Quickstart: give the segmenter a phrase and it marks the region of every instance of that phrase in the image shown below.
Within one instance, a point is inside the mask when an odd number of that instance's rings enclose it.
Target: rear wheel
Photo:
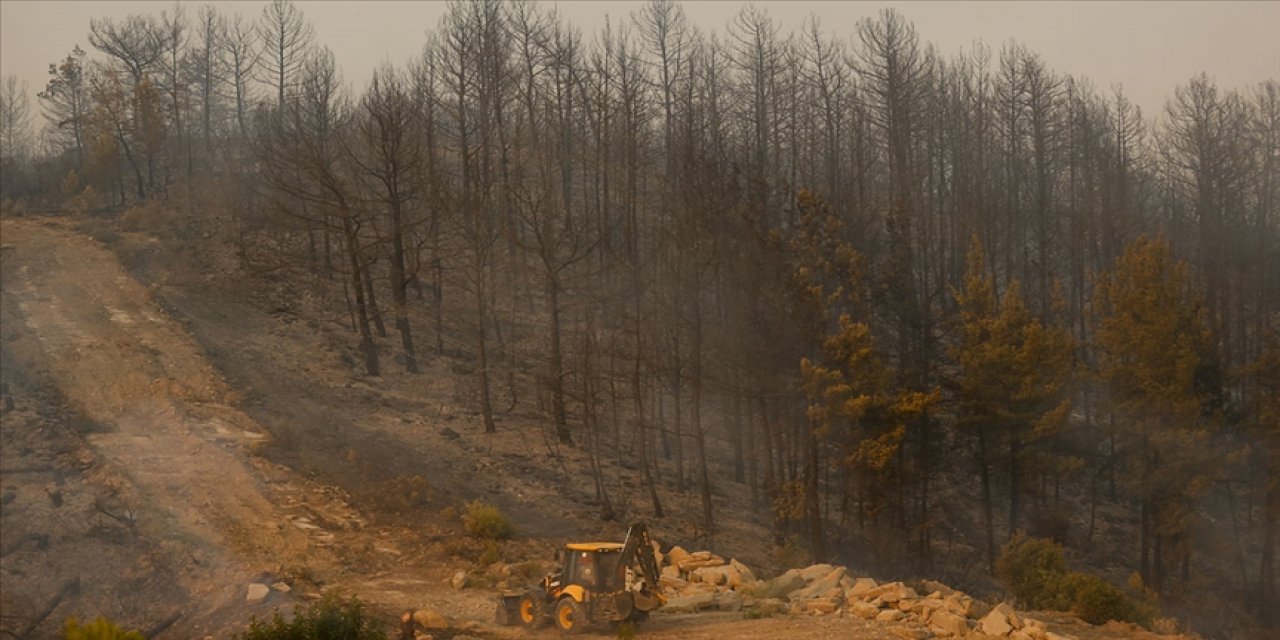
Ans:
[[[526,594],[521,597],[518,607],[518,620],[521,625],[527,627],[533,627],[537,625],[541,616],[541,609],[542,603],[531,594]]]
[[[571,597],[565,597],[558,602],[555,613],[555,621],[558,628],[565,633],[580,633],[588,622],[584,606]]]

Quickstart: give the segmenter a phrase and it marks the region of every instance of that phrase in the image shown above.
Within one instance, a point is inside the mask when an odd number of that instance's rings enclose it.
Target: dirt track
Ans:
[[[128,276],[108,249],[55,223],[26,220],[4,221],[6,302],[16,304],[40,352],[26,355],[29,367],[54,380],[66,403],[97,426],[86,440],[103,467],[125,479],[95,497],[95,504],[134,524],[137,534],[190,561],[176,572],[174,588],[183,590],[201,604],[198,610],[185,612],[189,625],[202,626],[204,616],[244,601],[244,583],[261,573],[322,554],[331,534],[296,523],[306,513],[286,506],[298,503],[299,494],[315,490],[289,478],[282,483],[270,467],[245,455],[247,446],[262,436],[260,427],[229,403],[235,397],[187,333],[155,304],[144,287]],[[82,581],[95,579],[89,558]]]

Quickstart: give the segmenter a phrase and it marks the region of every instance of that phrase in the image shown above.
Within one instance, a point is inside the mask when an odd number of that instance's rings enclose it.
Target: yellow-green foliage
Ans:
[[[362,603],[356,598],[346,599],[330,592],[321,600],[300,611],[291,619],[286,621],[277,610],[270,620],[252,619],[246,633],[236,636],[237,640],[387,640],[379,624],[366,615]]]
[[[511,539],[515,532],[514,527],[506,516],[495,506],[478,500],[466,504],[466,512],[463,517],[463,522],[467,533],[475,537],[493,540]]]
[[[1062,547],[1050,540],[1029,537],[1019,533],[1004,546],[996,563],[996,575],[1018,602],[1031,609],[1065,609],[1071,604],[1060,597],[1059,586],[1068,574],[1067,567]]]
[[[64,633],[64,640],[145,640],[144,636],[136,631],[126,631],[103,617],[99,617],[87,625],[80,625],[77,619],[73,617],[66,621]]]
[[[996,296],[992,278],[986,268],[982,243],[974,236],[968,258],[968,267],[963,290],[955,294],[960,310],[962,340],[951,352],[962,369],[958,381],[964,423],[987,429],[1002,422],[1016,431],[1021,440],[1029,441],[1050,435],[1064,423],[1070,413],[1065,390],[1072,374],[1074,340],[1066,327],[1042,324],[1025,305],[1018,282],[1014,280],[1000,297]]]
[[[1062,547],[1051,540],[1029,537],[1019,533],[1003,548],[997,563],[997,576],[1021,606],[1032,609],[1071,611],[1090,624],[1101,624],[1113,620],[1149,625],[1155,613],[1153,604],[1141,602],[1131,597],[1121,589],[1093,575],[1068,570]]]
[[[1083,620],[1092,624],[1102,624],[1112,620],[1134,622],[1145,626],[1150,624],[1152,616],[1150,612],[1119,588],[1095,576],[1072,571],[1065,579],[1059,591],[1070,596],[1071,604],[1070,609]]]

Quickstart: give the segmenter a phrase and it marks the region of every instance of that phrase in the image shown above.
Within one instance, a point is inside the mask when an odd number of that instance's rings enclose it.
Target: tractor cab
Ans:
[[[623,572],[625,568],[620,563],[623,547],[621,543],[572,543],[565,546],[561,574],[562,585],[578,585],[588,591],[615,591],[625,578]]]

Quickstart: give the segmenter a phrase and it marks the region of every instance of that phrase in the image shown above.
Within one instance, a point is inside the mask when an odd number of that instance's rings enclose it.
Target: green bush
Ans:
[[[1021,605],[1031,609],[1071,611],[1089,624],[1102,624],[1110,620],[1133,622],[1147,627],[1154,615],[1153,606],[1134,599],[1121,589],[1096,576],[1080,572],[1068,571],[1062,547],[1049,540],[1029,537],[1019,533],[1003,549],[997,561],[997,577]]]
[[[467,504],[463,522],[467,533],[475,537],[492,540],[502,540],[511,538],[515,532],[514,527],[503,513],[495,506],[477,500]]]
[[[1003,548],[996,564],[996,575],[1018,602],[1024,606],[1033,609],[1066,609],[1072,603],[1062,597],[1061,584],[1068,572],[1062,546],[1048,540],[1029,537],[1019,531]]]
[[[330,593],[304,610],[298,612],[292,620],[286,621],[277,610],[270,620],[251,619],[248,630],[243,634],[236,636],[237,640],[386,640],[386,636],[370,618],[366,617],[362,603],[356,598],[346,599]]]
[[[104,618],[99,617],[87,625],[80,625],[77,619],[72,617],[65,622],[64,640],[146,640],[141,633],[134,631],[126,631]]]
[[[1071,603],[1068,608],[1083,620],[1091,624],[1103,624],[1111,620],[1136,623],[1148,628],[1154,616],[1153,608],[1131,597],[1123,590],[1096,576],[1072,571],[1062,582],[1060,591]]]

